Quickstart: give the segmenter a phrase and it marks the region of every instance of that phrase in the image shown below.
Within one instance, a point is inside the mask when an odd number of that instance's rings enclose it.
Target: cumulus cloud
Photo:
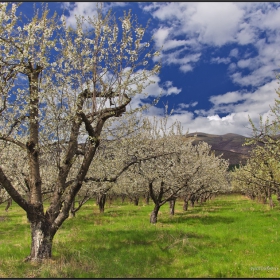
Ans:
[[[250,135],[248,116],[257,124],[260,116],[269,116],[270,105],[274,104],[276,84],[275,77],[275,71],[279,71],[280,63],[280,33],[279,29],[280,19],[280,3],[257,2],[215,3],[173,3],[155,3],[145,6],[146,11],[151,13],[154,18],[159,20],[161,31],[165,30],[164,36],[155,36],[155,43],[164,47],[162,59],[163,63],[177,65],[180,70],[184,72],[193,71],[203,55],[203,51],[210,47],[216,50],[223,46],[233,46],[227,56],[218,56],[209,58],[209,63],[228,64],[228,75],[236,85],[241,86],[241,90],[228,92],[215,96],[210,96],[209,101],[213,104],[210,109],[196,109],[193,113],[190,104],[179,104],[174,113],[171,120],[179,119],[186,131],[187,127],[191,133],[201,131],[209,133],[222,134],[231,132],[246,135]],[[253,89],[248,91],[249,86]]]
[[[240,92],[237,91],[233,92],[227,92],[226,94],[220,95],[211,96],[208,100],[216,106],[222,104],[224,104],[235,103],[246,99],[245,95],[242,95]]]
[[[258,51],[258,55],[245,59],[241,59],[237,62],[237,66],[236,72],[231,75],[233,82],[238,84],[242,86],[249,86],[247,85],[258,86],[262,85],[265,83],[270,81],[275,78],[275,72],[279,71],[280,67],[280,52],[279,48],[280,38],[280,32],[277,38],[276,35],[272,43],[268,44],[266,39],[259,39],[255,44],[255,46]],[[249,68],[250,72],[245,74],[241,71],[245,68]]]
[[[230,63],[228,67],[228,71],[229,73],[233,73],[237,68],[237,67],[236,63],[232,62],[233,63]]]
[[[169,65],[173,64],[174,65],[179,65],[179,69],[183,72],[185,72],[192,71],[194,63],[198,61],[201,55],[201,53],[187,54],[182,52],[184,51],[182,49],[167,54],[163,56],[162,60],[165,64]]]
[[[244,60],[246,59],[242,59],[240,60],[239,60],[237,64],[239,68],[243,68],[250,67],[252,64],[251,60],[253,59],[248,59]]]
[[[178,64],[180,70],[184,72],[192,71],[202,56],[202,49],[206,46],[219,47],[232,43],[242,46],[250,44],[256,48],[258,54],[251,57],[251,53],[242,56],[237,64],[239,69],[247,68],[255,72],[243,74],[240,70],[230,76],[234,82],[243,86],[251,85],[256,86],[261,85],[273,78],[273,72],[278,64],[280,66],[280,52],[279,48],[280,38],[280,33],[278,30],[280,19],[280,3],[235,3],[225,2],[221,3],[209,2],[197,3],[193,2],[179,3],[172,2],[170,3],[158,3],[144,6],[144,10],[150,12],[152,16],[160,21],[160,28],[154,31],[154,38],[157,46],[163,46],[163,62],[169,64]],[[230,57],[239,58],[240,54],[239,50],[235,47],[230,52],[228,57],[218,57],[210,59],[212,63],[222,63],[229,64],[228,72],[233,72],[237,70],[235,65],[231,63]],[[191,59],[191,63],[181,63],[181,57],[176,57],[177,49],[187,57]],[[265,32],[266,39],[260,39],[260,34]],[[195,59],[192,59],[196,54],[200,54]],[[172,53],[169,52],[174,49]]]
[[[216,58],[212,58],[211,61],[213,63],[221,64],[221,63],[225,64],[229,64],[231,61],[232,60],[228,57],[226,58],[214,57]]]
[[[276,97],[275,90],[278,86],[276,80],[274,80],[266,84],[251,92],[229,92],[223,95],[213,96],[210,97],[210,101],[213,103],[213,107],[208,110],[196,110],[197,116],[193,115],[191,119],[189,119],[190,115],[189,112],[186,112],[187,119],[191,122],[185,124],[185,129],[189,128],[190,132],[202,132],[218,134],[235,133],[250,136],[251,131],[250,126],[248,121],[250,117],[257,126],[261,115],[264,119],[270,115],[270,109],[273,105]],[[180,112],[180,118],[183,119],[184,113]],[[221,118],[220,113],[226,114]]]
[[[166,81],[162,83],[160,78],[158,75],[154,75],[149,78],[149,80],[153,82],[148,85],[148,80],[145,89],[144,93],[140,93],[133,97],[131,103],[131,107],[134,109],[140,106],[147,104],[147,97],[153,98],[155,99],[159,97],[160,96],[168,96],[174,94],[179,94],[181,91],[181,89],[174,86],[172,81]],[[162,114],[163,113],[162,109],[157,108],[153,106],[149,109],[150,114],[151,112],[156,113]]]
[[[244,11],[234,3],[226,3],[228,2],[220,3],[211,2],[197,3],[176,3],[172,2],[170,3],[165,3],[155,6],[150,10],[154,17],[165,23],[166,27],[171,28],[175,36],[184,35],[189,38],[195,38],[199,44],[200,43],[212,44],[216,46],[220,46],[229,42],[233,41],[235,36],[238,31],[239,25],[244,15]]]
[[[198,103],[197,101],[193,102],[192,102],[188,104],[189,103],[179,103],[177,107],[179,107],[174,109],[173,110],[174,114],[184,114],[186,113],[186,109],[195,107]]]
[[[83,16],[86,17],[91,16],[89,17],[96,16],[97,14],[97,2],[65,2],[63,3],[62,4],[62,8],[66,10],[69,14],[66,18],[66,22],[69,26],[74,27],[76,26],[76,22],[75,15]],[[106,13],[110,8],[118,6],[124,6],[127,4],[124,2],[103,2],[103,11]]]
[[[161,27],[159,28],[154,32],[153,36],[157,47],[160,48],[161,48],[168,37],[170,32],[171,28],[163,27],[162,29]]]
[[[278,87],[276,79],[252,91],[249,92],[241,91],[228,92],[224,94],[210,97],[209,100],[213,105],[209,110],[199,109],[192,112],[193,108],[198,105],[197,101],[189,103],[179,103],[168,120],[169,124],[175,121],[180,121],[183,128],[184,133],[189,132],[203,132],[213,134],[218,134],[235,133],[247,136],[250,136],[252,131],[249,122],[249,116],[257,126],[261,115],[264,119],[270,115],[270,106],[272,106],[276,97],[275,90]],[[150,116],[162,116],[164,113],[164,108],[158,108],[153,106],[145,113]],[[162,89],[157,82],[156,87],[153,87],[153,92],[156,88],[158,93]],[[170,81],[164,84],[172,88],[172,84]]]
[[[196,102],[192,102],[188,104],[184,103],[180,103],[179,102],[178,107],[184,109],[185,108],[194,107],[198,104],[197,100]]]
[[[74,27],[76,26],[76,20],[75,15],[79,15],[87,17],[90,16],[96,16],[97,14],[97,3],[91,2],[72,2],[74,3],[68,2],[64,2],[66,3],[62,3],[62,7],[69,12],[69,16],[66,16],[66,22],[69,26]]]
[[[190,28],[199,28],[199,35],[198,40],[203,43],[214,44],[212,45],[220,46],[225,44],[234,40],[234,36],[238,30],[238,26],[243,16],[244,12],[240,9],[233,3],[225,2],[221,3],[210,2],[206,3],[197,3],[196,9],[196,13],[194,13],[190,21]]]
[[[235,48],[231,50],[229,54],[230,57],[236,57],[237,59],[239,52],[238,48]]]

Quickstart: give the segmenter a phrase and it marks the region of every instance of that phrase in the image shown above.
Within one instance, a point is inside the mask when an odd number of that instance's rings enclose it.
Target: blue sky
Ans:
[[[146,38],[153,36],[154,44],[157,48],[163,47],[161,56],[162,62],[162,71],[155,79],[156,83],[146,90],[153,98],[162,92],[163,95],[157,106],[150,108],[148,115],[163,115],[165,105],[168,101],[169,109],[174,109],[170,121],[179,120],[185,131],[218,134],[234,133],[250,136],[251,132],[248,120],[249,115],[257,125],[260,115],[266,117],[277,96],[275,90],[279,87],[275,75],[280,68],[280,3],[268,2],[180,2],[104,2],[105,9],[112,8],[116,15],[122,15],[123,10],[131,9],[133,14],[137,14],[139,22],[144,24],[151,19]],[[96,2],[49,2],[49,10],[62,14],[63,8],[69,25],[73,26],[75,21],[74,14],[88,16],[95,14]],[[22,4],[22,11],[32,17],[33,2]],[[134,105],[145,102],[137,99]]]

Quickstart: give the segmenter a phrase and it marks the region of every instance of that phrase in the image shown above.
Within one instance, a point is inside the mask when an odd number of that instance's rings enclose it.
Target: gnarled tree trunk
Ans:
[[[176,199],[172,200],[169,201],[170,215],[174,216],[175,210],[175,205]]]
[[[144,196],[145,200],[145,204],[148,205],[149,205],[149,203],[150,195],[148,191]]]
[[[25,260],[39,261],[43,259],[47,259],[52,257],[52,243],[54,235],[50,230],[50,225],[45,221],[39,220],[41,221],[32,222],[31,225],[31,236],[32,240],[31,245],[31,251],[30,256]]]
[[[274,203],[271,195],[269,198],[269,201],[270,209],[273,209],[274,207]]]
[[[280,205],[280,192],[277,192],[277,200],[279,203]]]
[[[99,208],[100,213],[104,213],[105,207],[106,198],[106,194],[102,193],[104,194],[100,194],[97,196],[97,200]]]
[[[75,217],[75,199],[74,199],[71,205],[70,212],[70,216],[71,218]]]
[[[109,202],[109,206],[110,208],[113,202],[114,196],[114,195],[108,195]]]
[[[191,199],[190,202],[191,200],[191,207],[194,207],[195,203],[195,200]]]
[[[186,199],[184,199],[183,210],[183,211],[187,211],[188,209],[188,200]]]
[[[157,223],[157,218],[160,207],[159,205],[155,205],[155,206],[152,212],[151,211],[150,219],[150,223],[155,224]]]
[[[138,206],[139,202],[139,197],[137,196],[136,195],[133,199],[134,205],[137,206]]]
[[[12,203],[12,198],[10,197],[7,202],[7,207],[6,205],[5,211],[7,212],[10,207],[11,207]]]
[[[121,197],[121,203],[123,204],[125,200],[126,196],[127,195],[122,194]]]

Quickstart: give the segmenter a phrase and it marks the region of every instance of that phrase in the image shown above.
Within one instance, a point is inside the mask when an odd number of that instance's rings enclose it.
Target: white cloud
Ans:
[[[90,16],[96,16],[97,14],[97,3],[95,2],[76,2],[72,3],[66,2],[62,4],[63,8],[64,8],[69,11],[69,16],[66,16],[66,22],[69,26],[74,27],[76,27],[76,20],[75,15],[79,15],[87,17]]]
[[[191,107],[195,107],[198,103],[199,102],[194,102],[190,104]]]
[[[246,68],[250,66],[251,64],[251,59],[245,59],[247,60],[242,59],[240,60],[239,60],[237,64],[238,66],[238,67],[242,68]]]
[[[168,65],[172,64],[179,65],[179,69],[183,72],[193,71],[191,70],[193,69],[192,65],[200,59],[201,53],[189,54],[183,54],[183,50],[182,49],[166,54],[162,59],[164,64],[165,63]]]
[[[244,12],[240,9],[233,3],[224,2],[222,3],[208,2],[210,3],[197,3],[197,8],[196,12],[193,16],[190,21],[191,26],[195,26],[199,28],[199,36],[198,40],[203,43],[214,44],[212,45],[220,46],[232,41],[234,41],[234,36],[238,30],[238,26],[243,16]]]
[[[142,93],[138,94],[132,98],[131,105],[132,108],[134,109],[140,106],[142,106],[146,104],[143,100],[144,100],[148,97],[157,98],[161,95],[162,96],[168,96],[172,94],[179,94],[182,90],[173,85],[173,81],[165,81],[162,85],[160,79],[158,75],[154,75],[149,78],[150,81],[154,82],[145,87],[145,91]],[[154,112],[154,113],[158,112],[162,112],[163,111],[153,106],[149,109],[150,111],[148,112]],[[147,83],[148,85],[148,80]]]
[[[231,73],[235,71],[237,67],[236,63],[230,63],[229,68],[228,66],[228,71]]]
[[[213,107],[207,111],[203,110],[198,110],[197,113],[204,116],[214,115],[218,113],[230,114],[233,113],[248,112],[253,113],[262,114],[266,112],[270,109],[270,105],[274,105],[274,99],[276,98],[275,91],[277,88],[277,84],[276,80],[272,80],[274,81],[269,82],[262,86],[251,92],[238,92],[240,91],[233,92],[229,92],[225,94],[216,96],[210,96],[209,101],[213,103]]]
[[[163,96],[164,95],[168,95],[166,96],[173,94],[179,94],[181,91],[182,90],[178,88],[174,86],[173,87],[173,82],[171,81],[165,81],[162,86],[161,88]],[[157,82],[158,84],[160,80],[158,76],[157,78]]]
[[[178,108],[174,110],[174,113],[170,119],[170,122],[177,120],[181,122],[185,133],[188,129],[189,132],[203,132],[213,134],[218,134],[235,133],[247,136],[250,136],[252,131],[249,122],[249,116],[258,127],[259,122],[259,118],[261,115],[264,119],[270,115],[270,106],[273,106],[276,97],[275,90],[278,86],[276,80],[274,80],[260,87],[256,90],[251,92],[229,92],[223,95],[211,96],[210,100],[214,105],[208,110],[195,110],[195,114],[189,111],[191,106],[197,106],[197,101],[190,104],[186,104],[182,103],[178,105]],[[219,116],[222,112],[225,116]]]
[[[75,15],[81,15],[79,16],[89,17],[96,16],[97,14],[97,6],[98,2],[66,2],[62,3],[62,8],[63,8],[69,12],[69,16],[66,16],[66,23],[70,26],[74,27],[76,26],[76,22]],[[122,7],[128,4],[124,2],[102,2],[104,14],[105,13],[111,8],[113,7],[120,6]]]
[[[226,3],[228,2],[220,3],[208,2],[200,3],[176,3],[172,2],[154,6],[153,6],[156,10],[151,14],[156,18],[163,22],[168,28],[172,28],[172,34],[176,35],[184,35],[189,38],[196,38],[197,42],[200,43],[212,44],[218,46],[220,46],[229,42],[234,41],[235,34],[238,32],[239,24],[245,12],[234,3]]]
[[[211,61],[212,63],[216,63],[221,64],[221,63],[228,64],[232,61],[231,60],[229,57],[225,58],[215,57],[216,58],[212,58]]]
[[[263,3],[245,3],[225,2],[221,3],[209,2],[190,2],[180,3],[173,2],[169,3],[158,3],[149,5],[145,5],[145,10],[151,12],[154,18],[157,18],[160,22],[160,28],[155,30],[154,37],[157,46],[163,46],[163,63],[178,65],[180,70],[184,72],[192,71],[197,63],[201,58],[202,51],[206,46],[219,47],[231,43],[239,44],[241,46],[252,44],[257,49],[257,55],[254,57],[249,53],[240,58],[241,60],[237,64],[239,68],[248,68],[257,72],[253,73],[256,77],[238,72],[231,76],[234,82],[244,86],[251,85],[261,85],[273,78],[273,70],[280,65],[280,52],[279,48],[280,38],[280,33],[278,30],[280,19],[280,4],[267,2]],[[228,57],[218,57],[212,58],[212,62],[219,63],[231,63]],[[229,57],[239,58],[240,53],[236,46],[229,54]],[[200,54],[195,59],[191,59],[191,63],[181,61],[183,57],[190,58],[196,54]],[[259,36],[261,32],[266,32],[266,40],[260,40]],[[233,72],[236,65],[230,64],[228,71]],[[257,71],[257,69],[266,66],[266,67]],[[179,50],[180,57],[177,55]],[[260,77],[264,74],[263,78]]]
[[[181,89],[179,89],[176,87],[171,87],[167,89],[166,94],[167,95],[175,94],[179,94],[181,91]]]
[[[189,72],[193,70],[193,67],[191,65],[185,64],[187,65],[181,65],[179,68],[182,72],[187,73],[185,72]]]
[[[161,48],[168,37],[170,32],[171,28],[170,28],[164,27],[166,28],[159,28],[158,31],[157,29],[153,35],[154,39],[156,43],[156,46],[159,48]]]
[[[190,45],[190,46],[195,44],[195,41],[193,40],[167,40],[161,45],[163,45],[163,49],[164,51],[168,51],[172,49],[174,49],[182,46],[186,46]]]
[[[241,45],[246,45],[251,43],[254,42],[255,36],[253,31],[248,24],[244,23],[241,29],[237,35],[236,36],[237,42]]]
[[[275,72],[274,74],[275,67],[272,65],[264,65],[259,68],[250,73],[250,74],[242,76],[242,72],[237,72],[231,75],[232,81],[242,86],[251,86],[249,85],[256,86],[260,86],[267,82],[275,77]]]
[[[239,52],[238,48],[235,48],[231,50],[229,54],[230,57],[236,57],[237,59]]]
[[[211,96],[209,100],[213,107],[208,110],[201,108],[196,110],[192,114],[190,104],[179,104],[174,113],[171,120],[180,119],[185,130],[189,128],[190,132],[200,131],[217,134],[222,134],[231,132],[246,135],[251,133],[248,116],[257,124],[260,116],[265,116],[269,115],[270,105],[274,104],[276,84],[274,71],[280,67],[280,33],[279,29],[280,19],[280,3],[259,2],[207,3],[184,2],[178,3],[172,2],[170,3],[154,3],[145,7],[160,23],[160,29],[166,32],[155,37],[156,44],[163,45],[162,61],[166,64],[178,66],[182,72],[193,71],[197,63],[203,57],[203,51],[210,47],[217,51],[220,46],[232,44],[233,48],[229,52],[228,57],[220,56],[209,58],[209,62],[228,64],[228,74],[234,83],[242,87],[241,89],[216,96]],[[253,86],[251,92],[242,90],[243,86]]]
[[[262,23],[263,26],[268,29],[278,29],[280,24],[280,7],[276,8],[278,9],[274,9],[268,12],[265,17]]]
[[[174,113],[179,114],[183,113],[183,115],[186,111],[184,110],[188,108],[194,107],[198,104],[197,100],[196,102],[192,102],[188,104],[186,103],[179,103],[178,105],[178,109],[174,109]]]
[[[211,96],[208,100],[216,106],[222,104],[224,104],[235,103],[246,99],[245,95],[242,95],[240,92],[237,91],[233,92],[227,92],[226,94],[220,95]]]

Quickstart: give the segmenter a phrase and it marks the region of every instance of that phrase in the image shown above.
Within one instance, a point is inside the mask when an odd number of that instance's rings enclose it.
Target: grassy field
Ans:
[[[99,278],[127,278],[131,277],[148,278],[188,278],[225,277],[229,278],[238,277],[280,277],[280,244],[278,238],[280,231],[279,215],[280,207],[276,204],[275,209],[271,210],[265,205],[258,204],[238,195],[230,196],[221,196],[201,206],[197,205],[186,212],[182,212],[182,202],[177,202],[174,218],[168,215],[168,205],[162,207],[159,217],[159,222],[155,225],[149,224],[149,215],[152,209],[152,205],[144,206],[141,202],[139,207],[126,203],[122,205],[115,203],[110,208],[106,208],[104,214],[99,214],[98,210],[93,201],[88,203],[77,213],[77,217],[66,221],[55,237],[53,248],[53,259],[40,264],[22,262],[29,253],[30,247],[30,230],[24,213],[14,202],[8,213],[4,212],[5,205],[0,205],[0,277],[49,277],[80,278],[84,277]]]

